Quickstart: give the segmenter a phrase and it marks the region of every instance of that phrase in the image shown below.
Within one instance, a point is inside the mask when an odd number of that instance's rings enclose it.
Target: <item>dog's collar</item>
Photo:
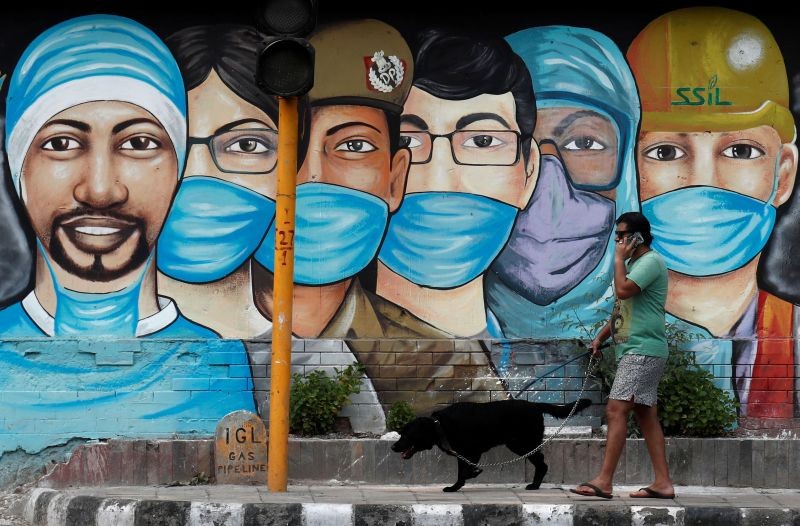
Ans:
[[[455,456],[455,453],[452,448],[445,434],[442,426],[439,420],[436,417],[432,418],[435,425],[438,443],[437,444],[444,452],[451,456]]]

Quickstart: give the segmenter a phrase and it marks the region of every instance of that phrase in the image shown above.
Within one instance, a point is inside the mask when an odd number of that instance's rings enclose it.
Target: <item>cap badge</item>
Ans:
[[[371,90],[389,93],[402,83],[404,78],[405,68],[402,60],[393,55],[386,57],[383,50],[374,53],[372,57],[365,57],[365,65],[367,65],[369,86]]]

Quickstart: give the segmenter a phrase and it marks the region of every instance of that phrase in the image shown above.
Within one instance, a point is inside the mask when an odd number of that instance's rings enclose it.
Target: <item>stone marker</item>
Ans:
[[[241,410],[230,413],[222,418],[216,429],[215,442],[215,478],[217,484],[264,485],[267,479],[267,459],[268,443],[266,427],[258,415],[248,411]]]

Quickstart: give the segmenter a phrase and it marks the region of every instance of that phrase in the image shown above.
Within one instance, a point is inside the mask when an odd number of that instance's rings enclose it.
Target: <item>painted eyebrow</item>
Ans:
[[[671,134],[674,135],[682,139],[689,137],[689,133],[687,132],[675,132]],[[661,140],[657,141],[653,141],[652,144],[659,144],[664,142],[664,140]],[[641,141],[643,136],[644,132],[640,132],[639,137],[639,141]]]
[[[510,130],[511,126],[500,115],[493,113],[473,113],[464,116],[459,119],[456,124],[456,130],[461,129],[477,121],[486,120],[493,120],[498,122]]]
[[[412,114],[406,114],[401,116],[400,123],[403,124],[408,124],[416,127],[422,130],[427,131],[429,128],[426,122],[420,117],[416,115]]]
[[[231,122],[222,126],[215,130],[214,135],[225,132],[229,131],[243,124],[252,123],[258,124],[263,126],[266,128],[273,129],[267,123],[258,119],[248,118]]]
[[[553,133],[556,135],[560,135],[574,122],[579,119],[587,117],[597,117],[607,121],[607,118],[600,114],[591,110],[581,110],[565,116],[554,129]]]
[[[119,123],[112,128],[112,134],[116,134],[131,126],[142,123],[147,123],[155,125],[161,127],[160,123],[157,122],[152,119],[144,118],[138,118],[132,119]]]
[[[85,122],[69,119],[55,119],[45,124],[43,127],[44,128],[57,125],[64,125],[72,127],[84,132],[88,132],[91,131],[91,126]]]
[[[331,128],[326,132],[326,136],[330,136],[336,133],[342,129],[349,127],[358,126],[365,126],[374,130],[380,133],[383,133],[377,128],[367,123],[358,121],[354,121],[352,122],[348,122],[335,126]]]

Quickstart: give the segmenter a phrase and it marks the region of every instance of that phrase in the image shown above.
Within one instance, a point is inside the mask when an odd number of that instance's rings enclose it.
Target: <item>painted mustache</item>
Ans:
[[[138,231],[140,235],[144,235],[145,229],[145,222],[140,218],[113,211],[99,211],[85,208],[71,211],[60,215],[54,219],[52,226],[52,239],[60,229],[70,241],[81,251],[96,255],[106,254],[116,249]]]

